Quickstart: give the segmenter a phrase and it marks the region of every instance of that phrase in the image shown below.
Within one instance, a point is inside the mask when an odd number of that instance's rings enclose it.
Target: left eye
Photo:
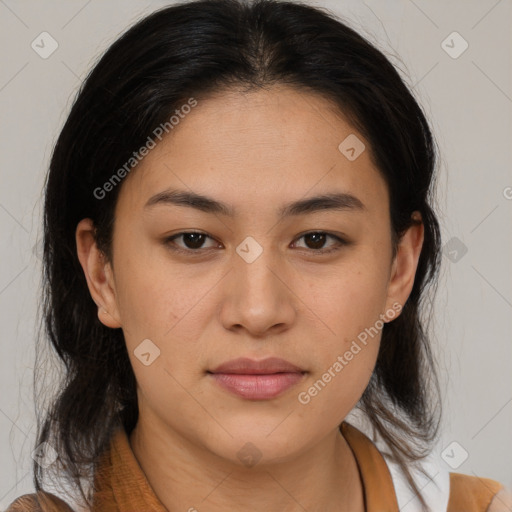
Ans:
[[[197,252],[201,249],[206,238],[214,239],[204,233],[198,232],[181,232],[165,239],[164,244],[168,246],[173,251],[190,253]],[[305,247],[313,252],[325,254],[338,250],[343,246],[349,243],[338,236],[323,232],[317,232],[311,232],[301,235],[297,240],[304,238],[307,244],[314,246],[312,247]],[[328,238],[333,239],[338,242],[336,246],[326,249],[322,248]],[[183,237],[184,247],[176,246],[175,240]]]
[[[340,249],[344,245],[349,244],[344,240],[338,236],[323,232],[311,232],[305,234],[298,238],[299,241],[302,237],[303,238],[313,244],[312,252],[319,252],[323,254],[333,252]],[[336,246],[326,249],[322,249],[317,246],[324,246],[325,241],[329,238],[333,239],[338,242]]]

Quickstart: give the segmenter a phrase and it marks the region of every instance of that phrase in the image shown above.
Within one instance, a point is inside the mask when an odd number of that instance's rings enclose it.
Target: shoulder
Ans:
[[[60,498],[50,493],[43,491],[39,491],[36,493],[26,494],[19,497],[7,507],[6,512],[74,512],[70,506]]]
[[[487,478],[456,473],[450,473],[450,495],[448,505],[447,512],[509,512],[512,508],[512,495],[508,489],[503,486],[500,482]]]

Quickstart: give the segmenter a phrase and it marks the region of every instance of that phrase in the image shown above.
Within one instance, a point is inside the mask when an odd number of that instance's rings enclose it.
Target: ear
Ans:
[[[118,329],[121,325],[116,299],[114,277],[110,263],[106,262],[104,255],[98,248],[96,244],[94,222],[90,219],[84,219],[77,224],[76,235],[77,254],[85,275],[90,293],[94,301],[98,306],[98,318],[105,326]]]
[[[401,311],[409,296],[413,287],[419,259],[424,239],[424,227],[420,212],[416,211],[412,213],[412,218],[418,221],[410,226],[403,235],[400,241],[395,258],[393,262],[388,287],[388,292],[386,302],[386,310],[392,310],[396,312],[396,303],[400,305],[399,312]],[[393,316],[395,319],[399,313]]]

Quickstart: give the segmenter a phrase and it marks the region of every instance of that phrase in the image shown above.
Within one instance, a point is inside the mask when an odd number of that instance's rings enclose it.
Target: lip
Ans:
[[[278,373],[304,373],[303,369],[283,359],[274,357],[270,357],[259,361],[253,360],[249,358],[240,358],[225,362],[209,372],[214,374],[221,373],[238,374],[253,375],[257,374],[262,375],[266,375]]]
[[[279,358],[272,357],[260,361],[244,358],[235,359],[224,363],[208,373],[221,387],[245,399],[260,400],[266,400],[276,397],[302,380],[307,372],[287,361]]]

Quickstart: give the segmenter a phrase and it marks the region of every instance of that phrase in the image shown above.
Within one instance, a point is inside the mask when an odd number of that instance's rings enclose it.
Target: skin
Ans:
[[[113,243],[113,263],[106,260],[95,245],[91,219],[81,220],[76,229],[77,252],[101,321],[110,328],[122,328],[138,385],[139,420],[129,439],[135,455],[160,501],[171,511],[206,510],[297,511],[364,511],[363,490],[354,457],[338,427],[360,398],[373,372],[380,344],[380,331],[308,404],[300,404],[297,394],[311,387],[364,330],[397,304],[403,305],[410,294],[423,241],[423,225],[411,227],[402,238],[396,258],[392,261],[388,190],[382,176],[372,162],[369,144],[324,98],[280,85],[250,93],[225,92],[201,101],[123,181],[116,209]],[[221,363],[242,356],[259,360],[271,356],[282,357],[307,371],[303,381],[272,400],[245,400],[220,388],[206,372]],[[315,212],[279,220],[276,211],[285,203],[333,191],[347,192],[362,200],[365,210]],[[147,199],[170,187],[205,194],[238,210],[234,218],[169,204],[144,209]],[[355,161],[349,161],[337,148],[349,134],[355,134],[367,147]],[[164,241],[166,237],[191,229],[208,234],[202,245],[184,236],[173,241],[189,254],[174,253]],[[344,237],[352,243],[323,256],[317,251],[338,246],[337,240],[327,237],[323,245],[302,235],[315,230]],[[150,339],[160,350],[160,355],[147,367],[133,353],[143,339]],[[256,260],[248,264],[235,249],[249,235],[264,249]],[[255,445],[262,458],[252,468],[242,463],[236,454],[248,441]]]

